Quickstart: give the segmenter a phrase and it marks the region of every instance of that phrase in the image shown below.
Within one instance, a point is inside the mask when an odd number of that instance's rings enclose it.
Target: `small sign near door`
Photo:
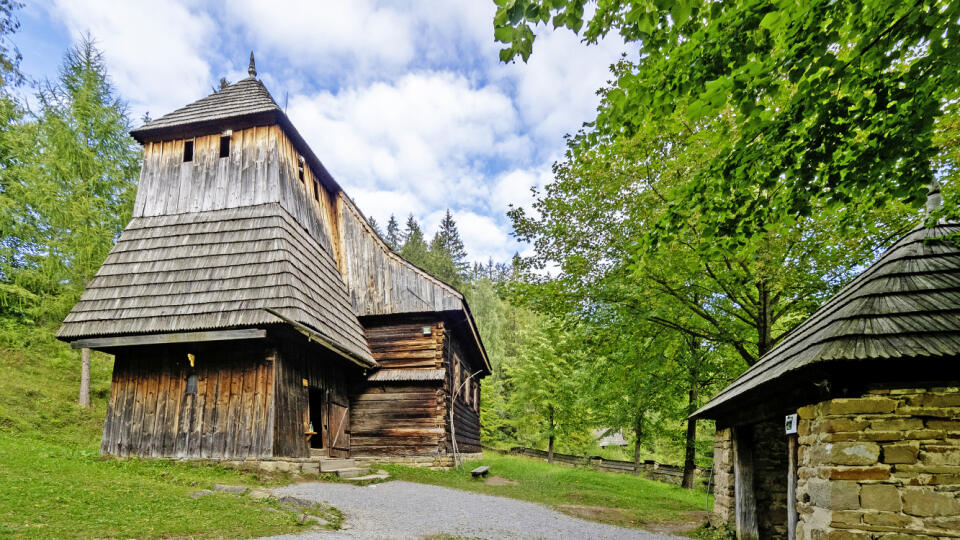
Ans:
[[[797,434],[798,418],[798,414],[792,414],[790,415],[786,415],[785,420],[785,434]]]

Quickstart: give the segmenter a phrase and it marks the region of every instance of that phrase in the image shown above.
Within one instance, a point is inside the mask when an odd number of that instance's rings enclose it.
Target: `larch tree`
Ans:
[[[140,148],[128,134],[130,127],[125,105],[116,95],[108,77],[101,53],[88,36],[66,53],[57,81],[42,84],[37,97],[40,109],[36,119],[36,143],[38,151],[22,175],[8,185],[8,195],[15,201],[13,212],[35,233],[20,254],[24,262],[10,278],[16,284],[44,298],[33,311],[39,321],[59,321],[78,299],[86,283],[96,272],[131,216],[141,152]],[[89,357],[86,351],[83,355],[80,404],[89,404]]]

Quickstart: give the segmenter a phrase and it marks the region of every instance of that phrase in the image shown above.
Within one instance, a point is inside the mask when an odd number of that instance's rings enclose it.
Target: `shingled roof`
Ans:
[[[719,408],[728,408],[754,392],[782,381],[790,374],[805,367],[840,362],[860,362],[868,369],[871,361],[902,360],[907,369],[922,367],[924,360],[960,358],[960,249],[955,242],[939,238],[946,234],[960,233],[960,223],[942,223],[934,227],[914,229],[897,242],[874,263],[817,310],[812,316],[793,330],[758,362],[692,416],[715,419]]]
[[[134,138],[141,142],[175,128],[182,128],[188,126],[203,126],[213,124],[219,125],[226,119],[249,118],[282,111],[260,80],[252,76],[241,80],[223,89],[152,121],[130,132]]]
[[[376,365],[342,279],[331,256],[277,203],[231,209],[133,219],[59,330],[57,337],[64,340],[100,335],[120,335],[238,327],[282,323],[278,317],[265,310],[270,309],[313,330],[326,339],[369,365]]]

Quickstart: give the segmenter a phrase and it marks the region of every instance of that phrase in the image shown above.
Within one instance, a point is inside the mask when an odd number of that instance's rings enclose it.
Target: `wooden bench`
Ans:
[[[487,466],[481,466],[472,470],[471,473],[472,477],[485,477],[488,473],[491,467]]]

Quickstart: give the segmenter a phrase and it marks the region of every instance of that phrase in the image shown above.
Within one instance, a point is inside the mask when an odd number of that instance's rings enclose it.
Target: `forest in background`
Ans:
[[[509,45],[503,59],[531,54],[535,25],[549,21],[585,34],[588,41],[613,30],[651,50],[647,56],[615,65],[596,119],[568,140],[567,154],[553,166],[554,180],[535,194],[532,207],[509,210],[516,237],[531,244],[533,254],[506,262],[469,262],[450,212],[431,238],[411,215],[402,227],[394,217],[384,226],[374,223],[381,237],[402,256],[465,292],[493,365],[493,374],[484,381],[481,410],[485,445],[518,445],[597,455],[594,428],[623,429],[632,447],[613,458],[654,459],[684,465],[690,487],[694,463],[710,464],[712,425],[687,421],[687,416],[760,357],[899,236],[924,219],[921,209],[928,183],[939,181],[946,199],[942,215],[955,215],[959,132],[956,46],[942,51],[936,38],[920,44],[916,36],[956,36],[954,8],[935,1],[919,21],[899,2],[856,12],[856,7],[813,1],[812,10],[848,10],[833,34],[809,31],[810,15],[785,10],[782,17],[747,0],[711,12],[698,2],[681,2],[690,12],[630,11],[631,2],[614,2],[585,20],[581,2],[503,1],[495,21],[497,39]],[[127,134],[132,124],[91,37],[67,51],[57,80],[26,81],[9,38],[17,30],[15,2],[0,2],[0,348],[28,348],[49,340],[129,220],[142,150]],[[777,62],[799,50],[807,55],[804,71],[794,72]],[[730,64],[688,62],[696,44],[712,58],[731,58]],[[850,39],[848,49],[824,45],[856,30],[870,38]],[[650,80],[674,82],[651,92]],[[0,430],[16,425],[0,417]],[[737,42],[736,31],[751,38]]]

